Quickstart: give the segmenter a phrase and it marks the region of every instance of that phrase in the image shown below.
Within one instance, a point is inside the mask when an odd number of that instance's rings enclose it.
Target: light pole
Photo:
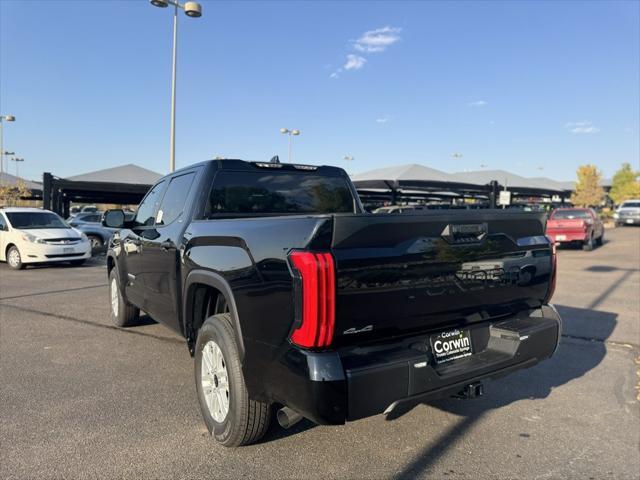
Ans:
[[[283,134],[287,134],[289,137],[288,159],[288,162],[291,163],[292,157],[292,136],[296,136],[300,135],[300,131],[296,129],[281,128],[280,131]]]
[[[3,139],[3,121],[11,122],[15,122],[15,116],[11,115],[0,115],[0,181],[1,181],[3,170],[4,172],[4,160]]]
[[[3,154],[5,157],[10,156],[15,156],[15,152],[5,151],[4,150]],[[9,174],[9,160],[11,159],[7,159],[6,170],[6,174]]]
[[[165,8],[170,5],[174,6],[173,24],[173,39],[172,62],[172,82],[171,105],[170,147],[170,172],[175,171],[175,127],[176,105],[176,80],[177,58],[177,28],[178,8],[184,9],[186,15],[193,18],[201,17],[202,13],[202,7],[198,2],[189,1],[183,4],[173,0],[150,0],[151,4],[156,7]]]
[[[343,158],[343,160],[347,161],[349,163],[356,159],[353,156],[349,155],[344,155]],[[352,172],[351,174],[348,170],[347,172],[349,176],[352,176]]]
[[[19,158],[14,156],[11,160],[15,162],[16,170],[16,177],[19,178],[19,164],[20,162],[24,162],[24,158]]]

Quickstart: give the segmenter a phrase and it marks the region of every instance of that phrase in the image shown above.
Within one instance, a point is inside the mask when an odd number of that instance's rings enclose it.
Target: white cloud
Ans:
[[[377,53],[385,51],[388,47],[401,40],[400,36],[401,28],[386,26],[378,29],[368,31],[363,34],[355,41],[351,41],[353,50],[359,52],[363,55],[373,53]],[[352,53],[347,55],[345,63],[342,67],[338,68],[328,76],[333,79],[337,79],[343,71],[361,70],[367,62],[367,57]]]
[[[487,105],[488,103],[487,101],[483,100],[476,100],[478,101],[471,102],[467,104],[468,106],[473,107],[483,107]]]
[[[363,57],[352,54],[347,55],[347,60],[343,68],[346,70],[358,70],[362,68],[365,64],[367,60]]]
[[[376,119],[376,122],[382,124],[386,123],[391,119],[387,116],[383,117],[381,117]]]
[[[591,121],[582,120],[584,121],[571,122],[567,122],[564,126],[567,130],[574,134],[591,134],[598,133],[600,129],[594,126]]]
[[[401,38],[400,36],[401,28],[387,26],[369,31],[366,32],[354,42],[353,46],[355,50],[368,53],[376,53],[385,51],[390,46],[398,42]]]

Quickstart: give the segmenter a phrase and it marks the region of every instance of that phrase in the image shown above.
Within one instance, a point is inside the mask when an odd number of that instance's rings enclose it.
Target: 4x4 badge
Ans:
[[[358,329],[354,327],[348,329],[343,332],[343,335],[360,333],[369,332],[373,330],[373,325],[368,325],[362,328]]]

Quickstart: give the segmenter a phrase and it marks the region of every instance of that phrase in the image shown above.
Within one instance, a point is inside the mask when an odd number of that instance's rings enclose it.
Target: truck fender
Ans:
[[[191,271],[188,275],[185,282],[183,303],[184,307],[183,316],[185,320],[185,337],[190,333],[186,331],[186,323],[187,319],[191,320],[190,317],[193,306],[189,292],[191,287],[195,283],[204,284],[216,289],[224,296],[230,312],[234,332],[240,358],[241,362],[244,359],[245,349],[236,303],[231,288],[225,278],[218,274],[208,270],[199,269]]]

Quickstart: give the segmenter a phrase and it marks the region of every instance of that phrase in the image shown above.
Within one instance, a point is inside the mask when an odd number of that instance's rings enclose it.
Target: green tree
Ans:
[[[615,174],[612,181],[612,187],[609,195],[615,204],[620,204],[626,200],[634,198],[640,198],[640,171],[634,171],[629,163],[624,163],[620,169]]]
[[[601,185],[601,174],[594,165],[581,165],[577,171],[577,180],[575,190],[571,197],[571,201],[574,205],[583,207],[596,206],[600,205],[604,198],[604,191]]]

